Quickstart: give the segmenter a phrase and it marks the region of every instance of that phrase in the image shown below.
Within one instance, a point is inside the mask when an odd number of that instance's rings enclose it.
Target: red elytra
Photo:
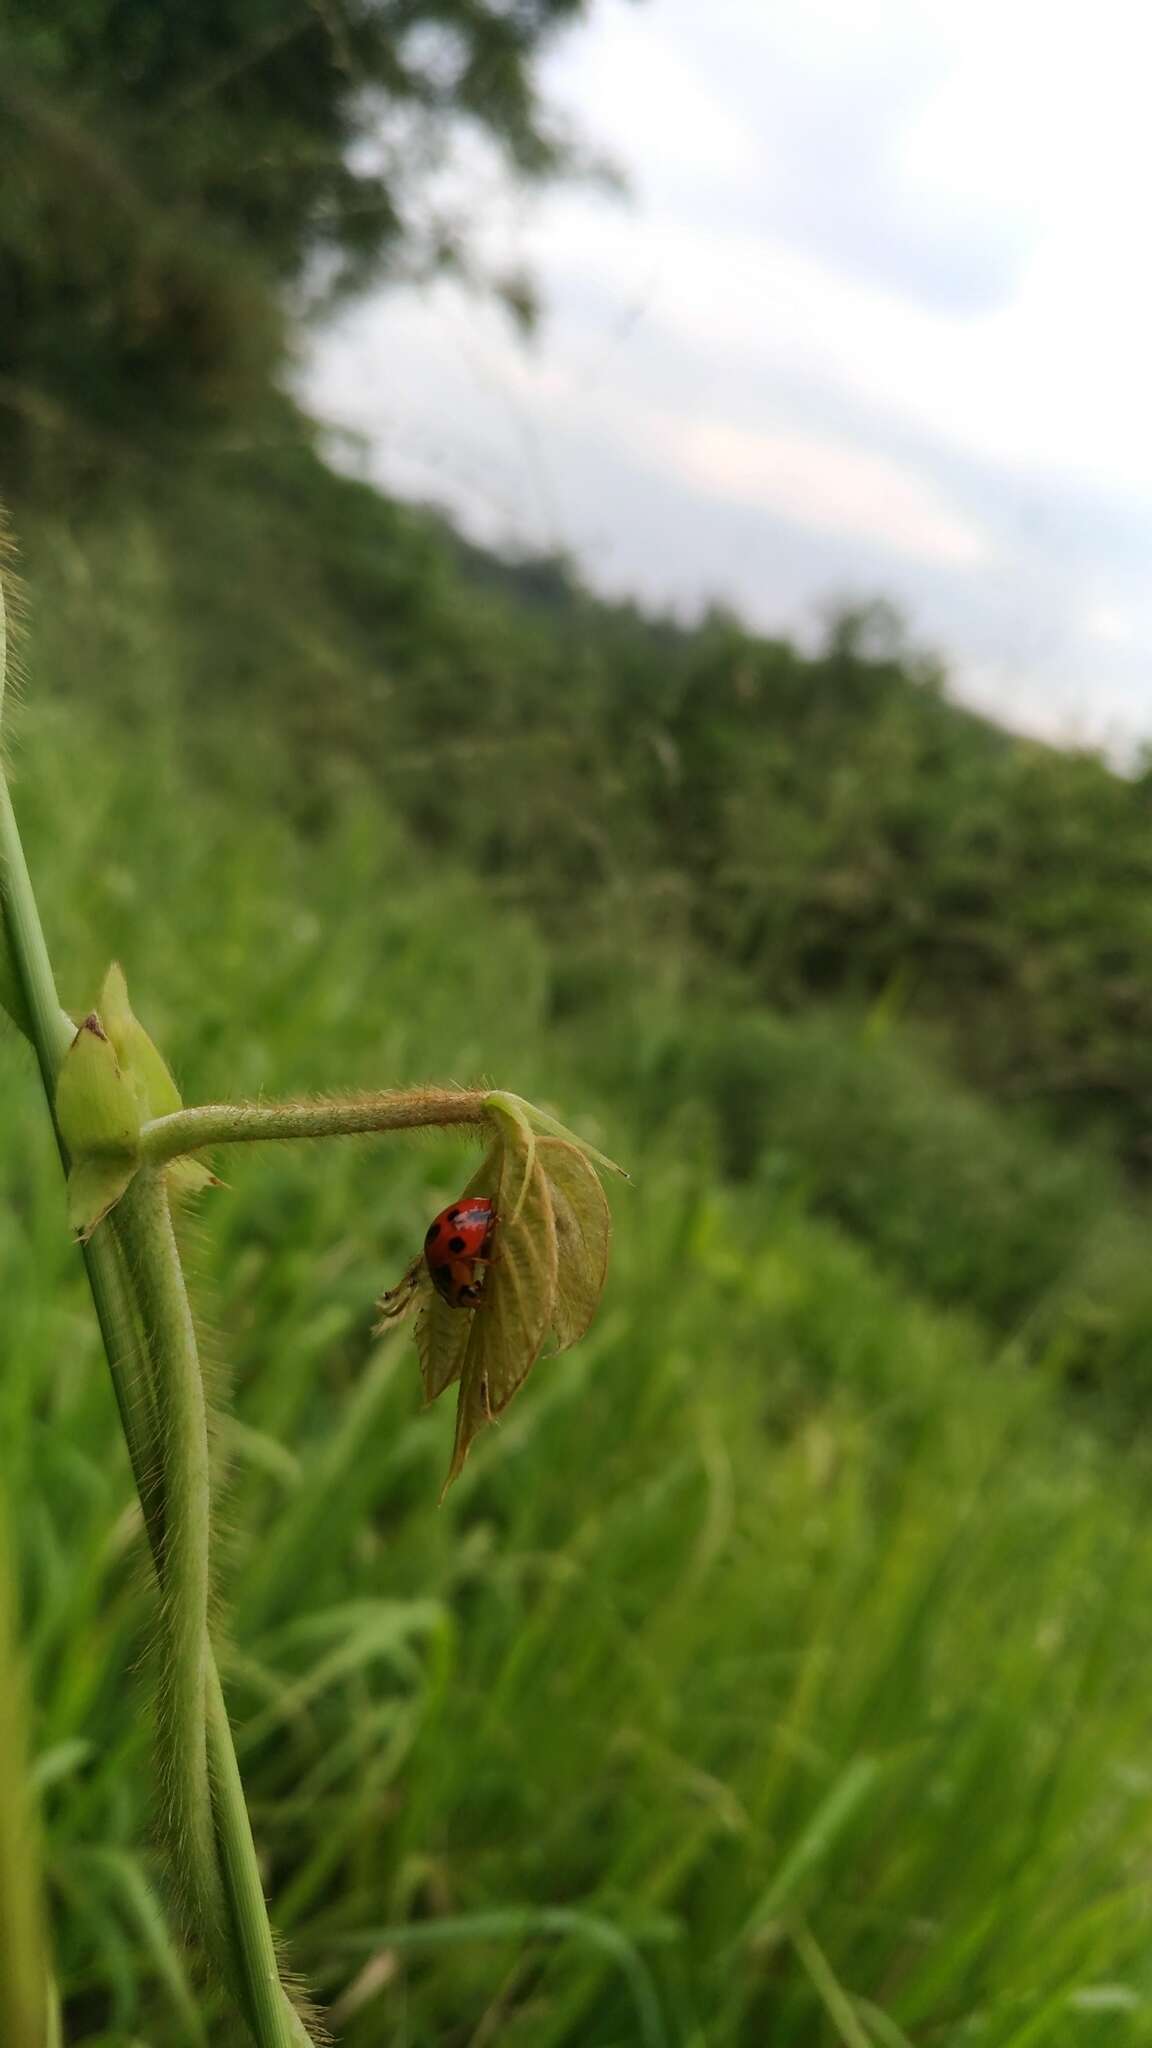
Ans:
[[[481,1298],[488,1251],[497,1219],[492,1198],[468,1195],[440,1213],[429,1227],[425,1237],[424,1256],[432,1283],[443,1300],[451,1306],[472,1309]]]

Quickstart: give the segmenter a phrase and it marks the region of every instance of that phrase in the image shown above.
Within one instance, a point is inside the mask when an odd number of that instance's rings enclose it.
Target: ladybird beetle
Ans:
[[[462,1308],[473,1308],[481,1298],[488,1251],[497,1219],[493,1201],[488,1197],[466,1196],[438,1215],[426,1231],[424,1255],[430,1277],[437,1292],[447,1304]]]

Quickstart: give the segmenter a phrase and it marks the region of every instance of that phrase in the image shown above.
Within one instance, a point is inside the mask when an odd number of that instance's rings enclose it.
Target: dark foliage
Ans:
[[[381,274],[424,274],[450,266],[500,290],[517,318],[531,317],[531,289],[520,276],[481,278],[473,252],[466,183],[444,178],[461,143],[485,147],[519,177],[538,180],[583,167],[578,152],[541,105],[533,65],[550,36],[585,13],[588,0],[224,0],[190,6],[174,0],[71,0],[47,13],[31,0],[0,4],[0,111],[5,133],[5,174],[0,187],[0,419],[7,462],[41,452],[45,428],[97,471],[164,433],[200,435],[219,423],[250,431],[287,345],[287,306],[358,289]]]

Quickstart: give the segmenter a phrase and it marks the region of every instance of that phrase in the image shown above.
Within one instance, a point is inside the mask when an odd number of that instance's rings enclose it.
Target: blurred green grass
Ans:
[[[1070,2048],[1152,2042],[1149,1856],[1152,1559],[1143,1536],[1147,1457],[1123,1440],[1149,1337],[1142,1224],[1095,1153],[1060,1149],[945,1082],[922,1049],[846,1020],[743,1021],[621,959],[594,1008],[557,1022],[557,949],[469,877],[416,851],[353,766],[317,754],[311,815],[288,822],[275,742],[239,701],[187,719],[188,631],[140,530],[114,564],[57,536],[36,586],[16,792],[66,1001],[85,1005],[113,954],[190,1097],[487,1076],[555,1105],[631,1167],[603,1314],[578,1352],[546,1365],[437,1510],[451,1416],[420,1413],[414,1354],[369,1338],[373,1303],[470,1165],[465,1148],[441,1141],[274,1149],[227,1160],[227,1181],[187,1226],[223,1406],[218,1444],[228,1532],[221,1582],[226,1678],[275,1914],[298,1966],[333,2002],[349,2048],[632,2048],[929,2044]],[[58,1173],[22,1048],[0,1046],[0,1283],[5,1339],[0,1405],[68,2040],[87,2048],[228,2039],[166,1933],[151,1841],[147,1677],[151,1597],[109,1390],[64,1216]]]

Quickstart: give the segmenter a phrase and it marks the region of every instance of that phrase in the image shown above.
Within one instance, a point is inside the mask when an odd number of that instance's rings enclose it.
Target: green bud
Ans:
[[[136,1089],[122,1071],[116,1053],[99,1017],[94,1011],[84,1019],[61,1066],[56,1093],[57,1120],[66,1145],[75,1158],[91,1152],[119,1152],[135,1157],[142,1116]]]
[[[73,1229],[86,1238],[123,1193],[136,1169],[141,1115],[136,1089],[124,1075],[99,1017],[93,1012],[82,1023],[62,1063],[56,1088],[56,1112],[59,1129],[72,1161],[69,1183],[69,1214]]]
[[[167,1063],[132,1009],[122,968],[114,962],[107,973],[99,997],[99,1017],[115,1052],[122,1074],[132,1088],[143,1123],[177,1112],[183,1107],[182,1098]],[[187,1155],[170,1162],[166,1176],[170,1192],[191,1193],[217,1183],[215,1175],[196,1158]]]

